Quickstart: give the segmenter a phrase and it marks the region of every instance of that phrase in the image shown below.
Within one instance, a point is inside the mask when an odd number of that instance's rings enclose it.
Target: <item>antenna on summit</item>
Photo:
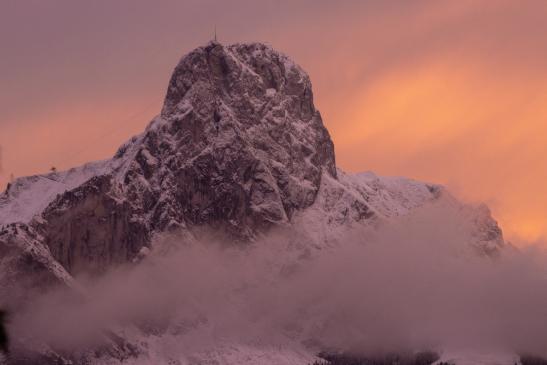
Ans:
[[[217,33],[216,26],[215,24],[214,31],[214,41],[217,42]]]

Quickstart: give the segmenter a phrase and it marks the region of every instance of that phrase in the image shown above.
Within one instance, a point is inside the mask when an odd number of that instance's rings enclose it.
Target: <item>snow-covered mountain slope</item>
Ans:
[[[324,175],[320,191],[314,204],[296,215],[293,220],[294,225],[307,234],[309,241],[321,247],[341,244],[340,239],[345,237],[352,228],[358,230],[371,225],[387,225],[393,220],[410,214],[421,208],[434,203],[438,206],[443,206],[446,212],[454,215],[458,222],[466,221],[470,236],[467,247],[462,247],[463,251],[469,249],[474,253],[490,255],[496,255],[505,246],[501,230],[491,216],[489,209],[485,205],[474,206],[461,203],[441,186],[417,181],[401,177],[380,177],[371,172],[348,174],[338,169],[337,179]]]
[[[467,244],[482,253],[493,254],[504,248],[502,233],[486,208],[476,208],[460,203],[441,187],[408,179],[380,177],[371,173],[347,174],[336,168],[333,143],[314,104],[311,83],[307,74],[286,56],[263,44],[256,43],[225,46],[214,41],[185,55],[174,70],[160,115],[153,119],[144,132],[125,143],[112,159],[88,164],[67,171],[20,178],[13,182],[0,197],[0,292],[5,293],[23,280],[28,287],[42,288],[51,283],[74,284],[73,277],[78,274],[100,274],[115,265],[132,262],[140,257],[156,236],[166,232],[176,232],[197,241],[204,229],[221,235],[225,240],[243,244],[256,241],[278,227],[289,227],[302,235],[301,245],[318,250],[343,244],[339,238],[352,229],[389,224],[391,219],[404,216],[432,202],[440,201],[470,222],[472,240]],[[269,363],[281,363],[282,353],[274,353]],[[241,363],[238,351],[234,350],[234,360]]]
[[[62,194],[81,185],[93,177],[106,173],[111,170],[111,160],[106,161],[94,162],[62,172],[54,172],[44,175],[40,175],[18,178],[14,182],[9,184],[5,192],[0,197],[0,225],[4,225],[12,223],[30,223],[34,217],[38,217],[55,198],[57,195]]]

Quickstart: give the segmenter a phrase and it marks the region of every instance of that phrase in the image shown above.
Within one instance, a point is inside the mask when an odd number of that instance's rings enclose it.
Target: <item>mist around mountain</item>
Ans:
[[[70,170],[16,179],[0,197],[0,299],[11,315],[8,327],[12,340],[8,364],[273,364],[350,363],[359,359],[400,363],[404,359],[461,364],[515,364],[522,354],[546,356],[547,261],[540,249],[517,250],[506,241],[487,207],[462,203],[439,185],[398,177],[380,177],[371,172],[348,174],[336,167],[333,143],[314,104],[310,78],[294,61],[261,43],[228,45],[212,42],[185,55],[176,66],[168,86],[164,106],[143,133],[123,144],[112,159],[90,163]]]

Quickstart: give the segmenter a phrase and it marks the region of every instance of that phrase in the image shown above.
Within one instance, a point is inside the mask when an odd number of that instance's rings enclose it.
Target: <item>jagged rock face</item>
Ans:
[[[83,185],[60,196],[47,208],[43,214],[45,222],[40,226],[45,233],[45,242],[50,249],[53,256],[68,270],[72,273],[85,272],[103,272],[112,264],[126,263],[136,256],[140,249],[149,242],[149,232],[139,219],[133,219],[138,214],[127,200],[120,200],[113,197],[111,184],[113,180],[111,176],[105,175],[93,178]]]
[[[76,189],[60,195],[44,212],[44,235],[53,255],[72,273],[83,271],[101,271],[109,265],[130,260],[148,243],[152,234],[174,228],[205,226],[226,233],[235,240],[247,240],[276,224],[289,222],[294,213],[313,204],[320,187],[323,172],[336,179],[336,170],[333,144],[313,103],[311,83],[307,74],[285,56],[262,44],[251,44],[226,46],[214,42],[199,48],[182,58],[171,78],[161,115],[153,120],[145,132],[120,148],[112,163],[113,172],[92,179]]]
[[[314,105],[310,80],[304,71],[283,55],[262,44],[237,45],[225,47],[217,43],[211,43],[206,47],[197,49],[182,59],[172,75],[161,116],[168,122],[164,127],[172,140],[175,150],[160,151],[165,155],[176,151],[182,155],[176,161],[182,165],[169,166],[178,171],[175,182],[180,189],[177,198],[188,210],[187,214],[193,223],[227,220],[236,224],[253,227],[289,220],[295,210],[305,208],[313,203],[319,187],[323,171],[336,176],[333,144]]]
[[[72,278],[66,271],[52,256],[47,248],[43,243],[44,238],[31,227],[25,224],[14,223],[0,228],[0,307],[4,308],[19,304],[38,292],[44,292],[60,284],[71,285]]]
[[[170,82],[161,117],[155,120],[148,129],[136,154],[135,162],[125,176],[126,186],[143,177],[167,194],[137,186],[133,190],[136,199],[144,192],[146,196],[143,208],[152,210],[161,229],[170,224],[218,225],[245,239],[275,223],[289,221],[294,211],[308,207],[313,203],[319,188],[323,171],[336,177],[333,144],[318,112],[314,108],[309,77],[286,57],[261,44],[223,46],[217,43],[211,43],[205,47],[199,48],[184,57],[176,68]]]

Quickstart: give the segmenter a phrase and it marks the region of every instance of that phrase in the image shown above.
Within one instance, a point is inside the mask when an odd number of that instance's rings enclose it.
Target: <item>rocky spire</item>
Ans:
[[[114,159],[101,166],[103,173],[57,197],[43,213],[45,239],[53,254],[70,272],[102,270],[110,264],[131,260],[155,233],[176,229],[194,232],[203,227],[223,232],[237,241],[246,241],[275,225],[290,223],[295,212],[305,209],[314,203],[324,176],[337,179],[333,144],[314,105],[310,79],[304,71],[284,55],[265,45],[256,43],[224,46],[215,41],[184,56],[176,67],[170,80],[161,114],[151,122],[144,133],[120,148]]]
[[[240,44],[225,46],[212,41],[207,46],[198,48],[182,58],[174,71],[169,84],[161,116],[169,131],[169,139],[173,141],[185,167],[177,173],[185,185],[179,187],[186,192],[180,198],[187,202],[196,202],[196,196],[214,196],[222,192],[223,198],[195,207],[199,213],[190,220],[197,222],[221,219],[234,220],[238,225],[251,219],[251,226],[289,220],[295,210],[302,209],[312,204],[318,191],[323,173],[336,177],[335,161],[333,144],[314,105],[310,79],[304,71],[284,55],[263,44]],[[200,161],[200,165],[185,163],[188,161]],[[212,176],[218,177],[215,181],[208,180]],[[188,191],[190,185],[195,189]]]

